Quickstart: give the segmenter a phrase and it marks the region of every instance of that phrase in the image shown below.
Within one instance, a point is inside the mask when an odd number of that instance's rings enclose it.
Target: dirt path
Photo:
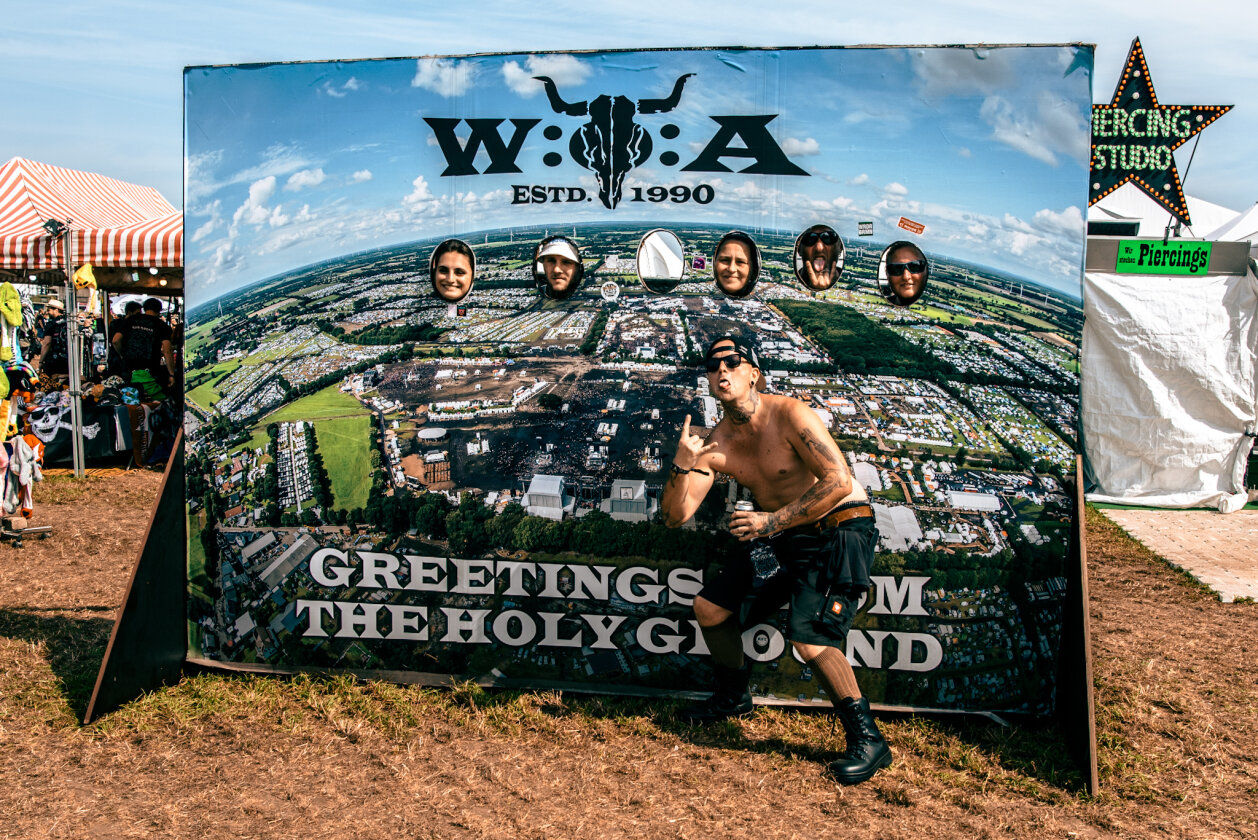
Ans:
[[[544,693],[487,695],[473,688],[434,691],[341,679],[317,681],[198,676],[129,705],[87,728],[78,724],[159,483],[154,472],[49,481],[39,487],[36,522],[55,524],[55,537],[18,548],[0,543],[0,733],[0,837],[113,838],[509,837],[816,838],[1028,837],[1237,838],[1258,836],[1253,804],[1258,794],[1256,652],[1258,605],[1219,603],[1098,516],[1089,517],[1093,624],[1103,793],[1094,800],[1079,793],[1079,781],[1054,730],[906,718],[884,721],[897,756],[894,766],[858,788],[838,789],[821,772],[839,743],[825,717],[761,710],[746,721],[701,730],[677,724],[669,706]]]

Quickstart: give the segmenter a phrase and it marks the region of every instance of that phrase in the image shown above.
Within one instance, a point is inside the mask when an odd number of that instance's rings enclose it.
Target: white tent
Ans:
[[[1088,208],[1088,222],[1101,221],[1139,221],[1139,228],[1136,235],[1143,238],[1163,238],[1168,225],[1173,223],[1171,214],[1134,184],[1128,182]],[[1212,232],[1227,224],[1240,215],[1235,211],[1192,196],[1186,196],[1186,202],[1193,225],[1181,227],[1179,235],[1185,237],[1214,238]]]
[[[1258,283],[1254,261],[1241,259],[1229,273],[1215,272],[1203,277],[1175,277],[1116,273],[1092,259],[1097,239],[1091,239],[1084,285],[1085,319],[1081,357],[1081,407],[1083,439],[1091,487],[1088,500],[1163,507],[1215,507],[1228,513],[1245,505],[1244,472],[1258,424]],[[1258,227],[1258,213],[1236,214],[1213,228],[1206,228],[1207,216],[1191,209],[1197,230],[1240,231]],[[1142,236],[1162,238],[1165,221],[1158,229]]]
[[[1258,246],[1258,202],[1247,211],[1236,216],[1209,234],[1207,238],[1212,240],[1231,241],[1248,241],[1253,246]]]

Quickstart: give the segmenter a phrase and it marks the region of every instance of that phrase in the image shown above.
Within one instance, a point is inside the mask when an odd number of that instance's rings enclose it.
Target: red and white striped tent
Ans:
[[[20,273],[65,270],[64,239],[52,237],[44,227],[46,220],[70,221],[72,262],[75,267],[87,263],[103,268],[182,269],[182,215],[156,189],[132,184],[97,174],[68,169],[15,157],[0,167],[0,269]]]

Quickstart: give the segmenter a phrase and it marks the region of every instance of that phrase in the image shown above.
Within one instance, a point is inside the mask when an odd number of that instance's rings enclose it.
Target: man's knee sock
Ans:
[[[843,652],[836,648],[826,646],[820,654],[806,662],[809,666],[815,669],[832,703],[837,704],[841,699],[848,698],[857,699],[862,696],[852,668]]]
[[[744,662],[741,630],[736,619],[731,616],[721,623],[708,627],[701,626],[700,628],[714,664],[732,669],[741,668]]]

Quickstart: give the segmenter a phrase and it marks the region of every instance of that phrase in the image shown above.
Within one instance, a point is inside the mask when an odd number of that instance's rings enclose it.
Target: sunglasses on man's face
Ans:
[[[926,260],[922,259],[906,262],[889,262],[886,267],[887,273],[889,277],[902,275],[906,270],[911,273],[921,273],[925,271],[927,266]]]
[[[705,368],[708,373],[718,372],[723,362],[730,371],[738,368],[744,361],[743,357],[738,353],[731,353],[726,355],[710,357],[705,360]]]
[[[802,247],[811,247],[819,241],[827,246],[835,244],[839,238],[834,231],[826,230],[824,231],[814,231],[804,234],[801,240]]]

